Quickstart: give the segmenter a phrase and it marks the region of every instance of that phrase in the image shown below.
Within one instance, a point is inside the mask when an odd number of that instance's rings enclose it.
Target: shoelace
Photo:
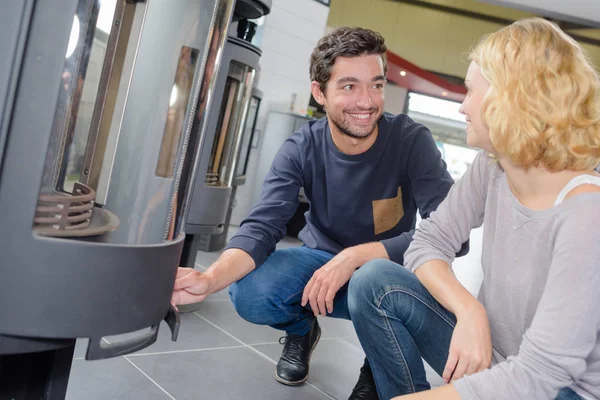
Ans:
[[[290,335],[279,338],[279,343],[284,345],[283,356],[290,358],[301,358],[302,354],[303,354],[302,341],[305,338],[302,336]]]

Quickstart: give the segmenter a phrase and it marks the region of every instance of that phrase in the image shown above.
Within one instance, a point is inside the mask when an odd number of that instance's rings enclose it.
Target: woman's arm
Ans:
[[[427,262],[416,271],[416,275],[422,283],[436,300],[456,316],[457,322],[451,340],[448,358],[442,376],[446,383],[483,370],[490,366],[492,357],[492,349],[490,329],[486,311],[479,301],[468,292],[456,278],[446,262],[439,260],[432,260]]]
[[[412,243],[405,256],[406,267],[413,271],[434,298],[457,317],[457,323],[452,339],[447,363],[442,377],[448,382],[489,367],[492,355],[489,328],[486,312],[481,305],[457,280],[450,267],[455,254],[469,237],[472,228],[480,226],[483,222],[488,185],[492,169],[497,167],[491,165],[492,161],[483,152],[478,155],[461,180],[454,185],[444,202],[427,219],[422,221]]]
[[[427,391],[396,397],[391,400],[461,400],[460,395],[452,385],[446,385]]]
[[[531,324],[525,333],[517,355],[487,370],[452,383],[460,393],[472,393],[472,398],[485,399],[554,399],[561,388],[570,386],[582,376],[590,366],[589,356],[597,346],[600,326],[600,313],[597,308],[600,303],[600,246],[597,241],[600,234],[600,215],[597,211],[597,200],[588,204],[577,204],[568,217],[556,229],[551,263],[543,292]]]

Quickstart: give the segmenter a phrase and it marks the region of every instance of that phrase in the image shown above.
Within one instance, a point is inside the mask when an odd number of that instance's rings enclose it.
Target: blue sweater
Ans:
[[[261,197],[226,248],[238,248],[247,252],[259,267],[274,250],[277,243],[286,233],[286,225],[297,210],[299,191],[302,186],[310,206],[305,215],[307,223],[298,237],[308,247],[322,250],[335,254],[346,248],[368,242],[381,241],[392,261],[403,265],[404,254],[414,234],[417,208],[424,220],[443,201],[453,183],[429,130],[403,114],[396,116],[384,113],[379,122],[378,138],[366,152],[356,155],[348,155],[339,151],[332,140],[327,118],[308,122],[284,142],[274,159],[263,185]]]

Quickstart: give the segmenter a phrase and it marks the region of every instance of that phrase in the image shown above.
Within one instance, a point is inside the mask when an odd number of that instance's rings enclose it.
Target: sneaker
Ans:
[[[374,379],[371,369],[366,358],[364,363],[360,370],[359,378],[348,400],[378,400],[378,396]]]
[[[308,334],[304,336],[296,335],[289,335],[280,339],[280,343],[284,345],[282,355],[277,364],[275,375],[275,379],[282,384],[294,386],[304,383],[308,379],[310,357],[320,338],[321,330],[315,316],[312,323],[311,328]]]

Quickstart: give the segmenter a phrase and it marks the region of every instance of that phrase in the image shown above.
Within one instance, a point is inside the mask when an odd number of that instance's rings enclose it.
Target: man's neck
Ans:
[[[367,138],[354,138],[342,133],[330,120],[328,120],[333,141],[338,150],[347,155],[357,155],[365,152],[373,146],[378,136],[378,125],[376,125],[372,133]]]

